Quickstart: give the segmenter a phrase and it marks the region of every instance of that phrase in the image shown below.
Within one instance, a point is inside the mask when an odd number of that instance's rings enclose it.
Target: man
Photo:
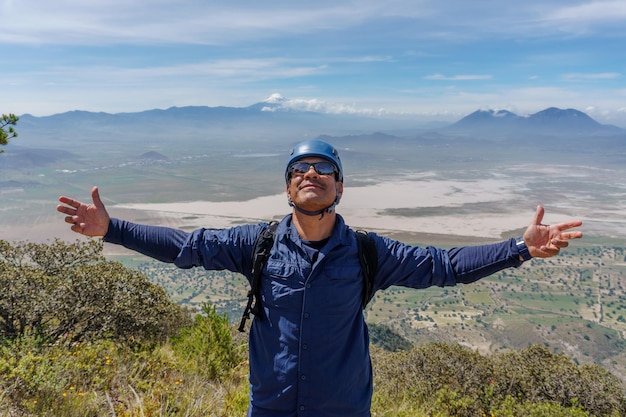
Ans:
[[[369,352],[369,338],[362,311],[362,278],[355,234],[335,211],[343,193],[343,169],[337,150],[325,142],[312,140],[295,145],[285,169],[286,193],[292,212],[281,221],[276,230],[274,245],[264,269],[261,287],[262,312],[252,323],[249,342],[251,395],[248,416],[299,417],[370,417],[372,374]],[[522,237],[494,244],[450,249],[413,247],[372,233],[378,256],[378,265],[373,291],[384,289],[392,285],[419,288],[469,283],[508,267],[517,267],[530,257],[553,257],[573,239],[582,238],[582,232],[568,230],[582,225],[578,220],[552,225],[541,224],[545,210],[539,205],[534,218]],[[141,225],[110,218],[99,196],[98,188],[92,190],[92,204],[85,204],[67,197],[60,197],[58,208],[73,231],[89,236],[104,236],[105,241],[119,244],[165,262],[172,262],[182,268],[201,266],[209,270],[226,269],[243,274],[251,280],[251,258],[254,242],[266,225],[245,225],[224,229],[200,229],[190,233],[170,228]]]

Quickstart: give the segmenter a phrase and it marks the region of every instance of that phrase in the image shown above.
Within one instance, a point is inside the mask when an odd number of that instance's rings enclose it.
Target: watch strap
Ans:
[[[531,259],[532,257],[522,237],[518,237],[517,239],[516,237],[516,244],[519,254],[523,260],[523,261],[527,261]]]

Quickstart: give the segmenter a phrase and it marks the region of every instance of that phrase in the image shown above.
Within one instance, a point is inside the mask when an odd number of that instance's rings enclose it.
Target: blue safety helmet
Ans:
[[[337,150],[329,144],[320,140],[307,140],[299,143],[293,148],[286,166],[285,173],[285,178],[286,182],[289,182],[289,168],[292,163],[307,157],[320,157],[332,163],[336,167],[337,171],[336,181],[343,182],[343,171],[341,161]]]

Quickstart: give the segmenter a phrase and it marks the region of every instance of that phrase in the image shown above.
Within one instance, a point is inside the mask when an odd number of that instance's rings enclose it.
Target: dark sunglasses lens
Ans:
[[[291,165],[289,169],[290,173],[301,174],[308,172],[311,166],[313,166],[315,171],[320,175],[330,175],[334,173],[335,169],[334,165],[328,162],[318,162],[314,163],[300,162],[296,162]]]
[[[335,169],[334,165],[328,162],[316,162],[318,163],[313,164],[316,172],[321,175],[330,175],[334,173]]]
[[[310,164],[303,162],[297,162],[292,164],[289,171],[292,173],[301,174],[305,173],[309,170]]]

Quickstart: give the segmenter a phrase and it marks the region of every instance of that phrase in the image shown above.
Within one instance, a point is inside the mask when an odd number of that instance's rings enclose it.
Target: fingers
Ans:
[[[543,205],[538,205],[533,219],[531,223],[524,233],[524,239],[529,247],[530,252],[533,257],[547,258],[559,254],[560,250],[569,246],[569,240],[583,238],[583,233],[579,230],[568,230],[582,226],[582,220],[572,220],[561,223],[549,225],[543,223],[545,212]]]
[[[61,204],[57,206],[57,211],[66,214],[75,214],[76,210],[83,204],[82,202],[69,197],[64,196],[60,196],[58,200]],[[94,186],[91,191],[91,195],[93,202],[94,206],[101,208],[105,208],[99,195],[99,190],[97,186]]]
[[[64,196],[59,197],[60,204],[57,207],[57,211],[66,215],[63,220],[70,225],[70,229],[75,232],[87,236],[104,236],[107,232],[110,218],[100,197],[98,187],[93,187],[91,191],[91,196],[94,203],[84,203],[74,199]]]
[[[559,231],[564,229],[559,229],[558,227],[554,226],[554,227],[557,231],[554,235],[554,237],[552,237],[551,242],[555,244],[563,242],[563,243],[567,243],[570,239],[577,239],[582,237],[583,233],[580,231],[575,231],[561,232]]]
[[[558,239],[552,239],[550,243],[552,248],[556,248],[557,251],[563,248],[565,248],[569,246],[569,244],[568,240]]]
[[[99,191],[97,186],[93,186],[91,194],[93,202],[96,207],[103,208],[104,206],[99,195]]]
[[[69,228],[72,230],[72,231],[80,234],[84,234],[84,225],[74,224]]]
[[[583,224],[581,220],[573,220],[571,221],[565,222],[554,225],[551,226],[556,228],[561,231],[573,228],[579,227]],[[545,210],[542,205],[538,205],[536,211],[535,215],[531,223],[533,225],[542,225],[543,218],[545,214]]]
[[[551,235],[555,230],[557,234],[563,235],[566,239],[582,238],[582,232],[578,231],[574,231],[567,234],[560,233],[562,231],[582,226],[582,221],[578,219],[556,224],[550,225],[546,225],[542,224],[543,218],[545,214],[545,210],[542,205],[538,205],[536,211],[535,215],[531,223],[531,226],[538,226],[549,227],[551,231]]]
[[[533,219],[531,223],[531,224],[536,225],[541,225],[545,212],[545,210],[543,206],[542,205],[538,205]]]
[[[71,208],[64,205],[58,205],[56,209],[57,209],[57,211],[64,214],[71,215],[75,214],[76,210],[76,209]]]
[[[576,239],[581,238],[583,237],[583,233],[580,231],[572,231],[570,232],[562,233],[560,234],[561,238],[569,240],[570,239]]]
[[[578,239],[583,237],[583,233],[577,230],[564,232],[561,231],[565,230],[582,225],[582,221],[574,221],[570,222],[564,223],[557,225],[552,226],[553,233],[550,234],[553,236],[550,240],[550,244],[554,247],[558,249],[565,248],[569,246],[569,240],[574,239]]]
[[[59,196],[59,202],[71,207],[75,208],[75,209],[79,207],[81,204],[80,202],[76,200],[65,196],[61,196],[60,198]],[[63,206],[58,206],[61,207]]]
[[[578,231],[574,231],[572,232],[560,233],[556,235],[556,237],[552,238],[547,245],[543,245],[541,248],[542,251],[551,256],[553,256],[559,253],[560,249],[567,248],[569,245],[569,239],[577,239],[583,236],[582,232]]]
[[[572,221],[566,222],[555,225],[556,228],[560,231],[561,231],[573,228],[579,227],[583,224],[581,220],[574,220]],[[575,232],[578,233],[582,233],[580,232]]]

